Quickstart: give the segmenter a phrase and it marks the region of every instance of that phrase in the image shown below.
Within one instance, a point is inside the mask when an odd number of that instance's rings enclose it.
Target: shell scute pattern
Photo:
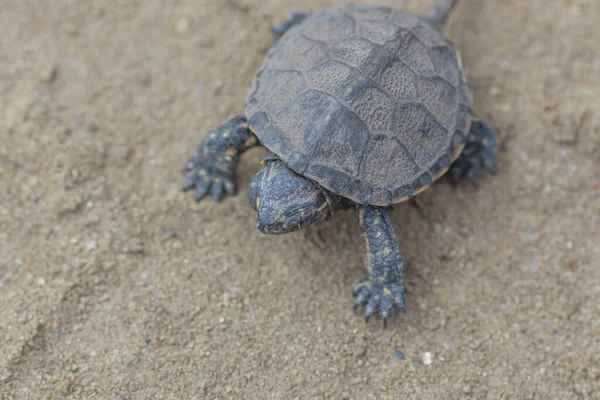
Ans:
[[[402,142],[413,158],[414,163],[422,170],[426,170],[435,158],[439,151],[443,150],[447,144],[448,133],[432,116],[423,105],[416,103],[410,103],[399,106],[396,119],[396,127],[403,132],[412,132],[402,137]]]
[[[310,159],[312,163],[322,165],[334,164],[342,172],[350,176],[359,168],[360,159],[370,135],[368,127],[353,113],[328,94],[319,90],[311,89],[294,100],[291,105],[279,114],[280,127],[284,131],[297,131],[298,135],[291,135],[291,142],[294,149]],[[306,117],[299,120],[295,117],[300,112],[306,112]]]
[[[391,18],[393,14],[393,8],[383,6],[375,7],[367,5],[351,5],[346,7],[344,11],[346,14],[351,16],[357,20],[368,20],[381,22],[383,21],[387,21]]]
[[[456,114],[459,106],[457,89],[442,79],[438,78],[433,78],[429,79],[422,79],[418,81],[417,97],[417,101],[425,106],[426,110],[435,110],[435,119],[450,132],[456,123]]]
[[[302,73],[296,70],[282,69],[269,69],[264,72],[263,79],[270,81],[270,89],[268,92],[264,91],[257,91],[256,98],[262,105],[265,111],[269,114],[278,114],[284,106],[308,89],[308,85]]]
[[[428,185],[448,168],[457,151],[462,148],[470,122],[470,94],[460,68],[460,58],[442,35],[417,16],[397,9],[372,6],[347,6],[314,14],[296,28],[292,28],[276,44],[256,77],[246,105],[251,127],[263,144],[283,159],[292,169],[314,180],[335,193],[362,203],[384,205],[403,200]],[[256,113],[262,113],[259,118],[252,118]]]
[[[366,20],[368,21],[360,21],[358,26],[359,26],[358,32],[360,36],[389,50],[394,53],[399,48],[400,44],[398,41],[406,31],[402,30],[396,25],[390,22],[383,22]]]
[[[457,113],[456,122],[456,130],[462,132],[465,136],[468,131],[470,125],[471,117],[471,109],[467,105],[461,104],[458,109]]]
[[[319,180],[319,183],[324,186],[330,188],[331,192],[338,193],[344,192],[349,185],[351,179],[348,174],[340,172],[338,168],[314,163],[307,168],[306,173],[322,177],[322,180]]]
[[[377,154],[379,157],[364,157],[359,175],[359,180],[369,182],[375,187],[385,188],[396,187],[411,180],[420,170],[413,155],[397,138],[391,136],[381,135],[371,136],[366,149],[367,154]],[[382,169],[382,164],[386,166]]]
[[[425,169],[431,168],[432,160],[436,161],[436,156],[444,152],[448,145],[446,141],[448,134],[444,127],[443,127],[429,114],[427,114],[417,129],[416,134],[416,140],[411,140],[410,142],[413,146],[412,153],[417,164],[420,168]]]
[[[429,171],[434,179],[436,179],[442,175],[450,168],[452,161],[449,155],[445,154],[430,168],[430,170]]]
[[[399,9],[393,9],[391,16],[389,17],[389,21],[403,28],[411,31],[418,26],[423,24],[423,20],[418,16],[412,13]]]
[[[395,54],[413,69],[419,76],[431,77],[435,75],[436,73],[435,67],[428,52],[428,48],[412,34],[404,36],[405,42],[401,44]]]
[[[272,51],[267,60],[267,62],[270,68],[285,69],[295,69],[299,71],[303,71],[315,65],[323,62],[329,59],[330,55],[330,49],[327,43],[313,39],[306,35],[301,34],[293,37],[284,36],[278,40],[282,41],[277,46],[286,47],[293,47],[298,52],[298,57],[292,59],[284,52]]]
[[[364,91],[362,95],[352,101],[352,108],[363,120],[370,130],[372,134],[376,134],[380,133],[389,135],[393,134],[395,102],[384,92],[375,86],[369,86]]]
[[[392,121],[395,105],[393,100],[384,92],[377,87],[376,83],[356,70],[341,62],[332,60],[312,68],[307,73],[307,78],[313,87],[326,93],[335,99],[359,117],[368,127],[373,132],[390,132],[392,128]]]
[[[432,47],[430,53],[432,62],[439,76],[449,82],[452,86],[457,87],[461,82],[461,78],[459,70],[453,66],[457,65],[457,59],[452,49],[447,46],[439,46],[435,47]]]
[[[357,36],[352,36],[342,41],[332,48],[330,52],[331,58],[342,62],[349,66],[359,69],[362,64],[367,60],[372,50],[372,46],[365,40]]]
[[[315,41],[325,41],[330,45],[338,42],[354,34],[356,25],[356,20],[343,12],[333,13],[329,11],[325,11],[316,14],[307,19],[303,24],[298,27],[298,30],[302,35]]]
[[[430,186],[433,182],[433,180],[430,173],[428,172],[424,172],[423,174],[412,182],[412,186],[413,194],[417,194],[421,192],[426,188]]]
[[[381,74],[391,65],[394,60],[393,56],[385,49],[381,47],[374,46],[367,57],[358,68],[361,72],[379,85],[380,85]]]
[[[399,60],[394,60],[390,66],[381,72],[380,82],[381,86],[387,88],[394,99],[398,102],[408,102],[417,98],[417,93],[418,89],[417,85],[418,79],[416,74],[404,63]]]
[[[447,47],[451,50],[450,42],[441,35],[427,27],[422,21],[417,21],[410,27],[410,31],[426,46],[430,48],[443,47]]]

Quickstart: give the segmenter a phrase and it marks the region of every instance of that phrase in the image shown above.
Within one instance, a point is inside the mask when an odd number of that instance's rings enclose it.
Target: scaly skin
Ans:
[[[184,185],[186,191],[195,188],[197,201],[199,201],[210,192],[214,199],[220,200],[225,192],[230,195],[236,194],[235,170],[240,155],[250,148],[258,144],[257,139],[248,128],[246,117],[242,116],[237,116],[210,132],[203,139],[195,155],[189,158],[183,170],[188,173]]]
[[[403,269],[403,263],[399,248],[395,238],[392,225],[387,211],[383,208],[365,205],[359,208],[359,218],[363,236],[364,262],[368,272],[366,276],[355,285],[354,293],[357,297],[354,307],[358,307],[366,304],[365,316],[367,320],[376,313],[381,313],[384,327],[393,310],[398,308],[405,311],[405,303]]]
[[[471,183],[475,185],[480,175],[483,168],[495,174],[495,165],[496,153],[500,145],[499,141],[493,128],[490,123],[484,120],[478,121],[473,121],[466,142],[465,147],[460,155],[454,162],[451,167],[451,177],[454,183],[458,183],[461,178],[466,176],[467,180]]]

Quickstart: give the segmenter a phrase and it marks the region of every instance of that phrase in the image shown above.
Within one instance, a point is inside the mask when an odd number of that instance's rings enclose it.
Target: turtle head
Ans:
[[[278,158],[266,158],[260,170],[251,181],[249,195],[250,202],[256,213],[258,230],[266,234],[282,234],[298,230],[304,227],[329,218],[332,214],[327,194],[324,189],[314,182],[297,174]]]

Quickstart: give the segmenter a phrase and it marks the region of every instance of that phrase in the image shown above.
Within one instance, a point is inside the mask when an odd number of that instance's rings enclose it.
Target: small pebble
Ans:
[[[86,250],[88,251],[92,251],[97,249],[97,242],[95,241],[91,241],[86,244]]]
[[[530,229],[526,231],[525,236],[529,239],[534,239],[536,235],[536,233],[535,229],[531,228]]]
[[[531,263],[529,267],[531,271],[535,272],[538,271],[539,267],[539,264],[537,263]]]
[[[424,365],[431,365],[432,363],[432,355],[430,352],[426,352],[423,354],[422,361]]]
[[[58,66],[53,62],[49,62],[48,64],[44,65],[40,73],[39,78],[40,81],[47,84],[52,82],[56,78],[58,71]]]
[[[189,20],[186,18],[180,18],[177,23],[176,26],[176,32],[180,34],[184,34],[188,31],[189,27]]]

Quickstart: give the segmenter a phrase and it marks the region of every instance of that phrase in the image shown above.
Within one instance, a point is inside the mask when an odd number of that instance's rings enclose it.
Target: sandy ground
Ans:
[[[495,176],[486,175],[477,189],[465,184],[453,189],[444,179],[418,198],[418,207],[402,204],[391,214],[406,261],[408,313],[395,316],[384,331],[378,319],[365,323],[361,314],[352,310],[351,284],[363,276],[358,221],[354,214],[341,215],[334,222],[277,238],[259,234],[245,193],[263,152],[252,150],[240,165],[240,195],[218,204],[211,200],[196,204],[190,194],[182,194],[180,167],[207,130],[241,111],[252,76],[272,38],[268,25],[284,20],[293,9],[317,9],[343,4],[343,0],[58,0],[0,0],[0,399],[294,399],[468,399],[600,399],[600,169],[600,2],[589,0],[466,0],[451,19],[446,33],[462,51],[476,100],[475,111],[494,122],[505,145],[499,157],[500,172]],[[428,0],[390,0],[381,2],[421,12],[433,2]]]

